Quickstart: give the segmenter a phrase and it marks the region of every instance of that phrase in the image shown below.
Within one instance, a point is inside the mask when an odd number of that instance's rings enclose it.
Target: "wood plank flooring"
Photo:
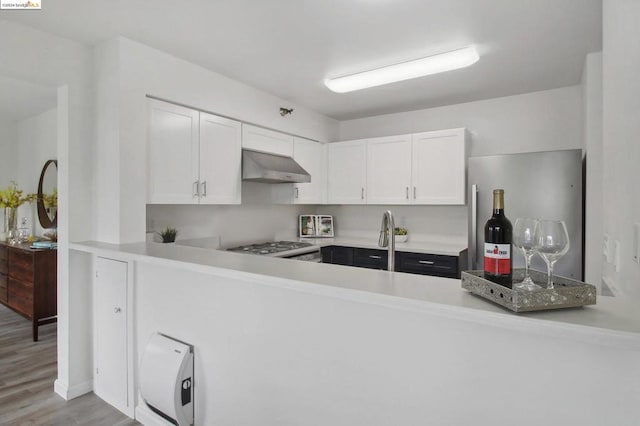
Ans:
[[[40,327],[39,342],[33,342],[31,334],[31,322],[0,304],[0,425],[40,425],[63,426],[76,425],[119,426],[139,424],[91,393],[67,402],[53,391],[54,381],[57,376],[57,358],[56,323]]]

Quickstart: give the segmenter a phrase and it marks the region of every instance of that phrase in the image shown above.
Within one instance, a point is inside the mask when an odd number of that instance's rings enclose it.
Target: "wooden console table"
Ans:
[[[31,249],[29,243],[12,245],[0,242],[0,302],[28,319],[32,321],[33,337],[34,342],[38,340],[38,326],[57,321],[57,249]]]

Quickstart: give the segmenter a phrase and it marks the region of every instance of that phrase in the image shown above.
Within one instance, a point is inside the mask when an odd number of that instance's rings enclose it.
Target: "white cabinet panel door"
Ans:
[[[198,203],[197,191],[199,150],[198,146],[199,134],[199,115],[197,111],[149,98],[148,103],[149,122],[148,169],[148,204],[187,204]]]
[[[367,204],[410,204],[411,170],[411,135],[400,135],[402,136],[385,137],[370,139],[367,143]]]
[[[328,204],[365,204],[367,195],[365,186],[366,184],[367,166],[366,161],[366,140],[359,140],[357,141],[350,141],[330,143],[327,147],[328,151],[327,157],[328,169],[327,177],[328,181]]]
[[[200,113],[200,192],[200,204],[241,204],[241,123],[236,121],[205,113]]]
[[[244,148],[292,157],[293,155],[293,136],[262,128],[246,124],[242,124],[242,147]]]
[[[128,369],[128,304],[127,295],[128,263],[101,257],[96,257],[96,281],[94,298],[95,320],[95,350],[94,391],[99,396],[122,411],[126,411],[128,404],[128,374],[132,374]]]
[[[450,130],[413,134],[413,164],[412,168],[413,200],[414,204],[424,204],[461,205],[465,204],[466,172],[466,144],[465,129],[454,129]]]
[[[325,144],[297,137],[294,137],[294,160],[310,174],[311,178],[311,183],[304,183],[294,184],[293,202],[296,204],[320,204],[325,202],[326,198],[326,148]]]

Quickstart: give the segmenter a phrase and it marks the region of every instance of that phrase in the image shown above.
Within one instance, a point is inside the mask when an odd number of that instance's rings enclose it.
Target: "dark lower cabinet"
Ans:
[[[466,267],[467,251],[463,250],[459,256],[440,255],[419,253],[396,251],[395,258],[395,271],[400,272],[454,278],[460,278],[461,272]],[[387,250],[358,248],[341,246],[330,246],[321,248],[323,263],[328,263],[367,268],[386,270],[388,263],[388,255]]]
[[[374,249],[354,248],[354,259],[353,266],[374,269],[379,269],[386,270],[388,263],[388,255],[387,251]]]
[[[322,258],[322,262],[325,263],[336,264],[340,265],[353,266],[354,256],[354,247],[334,246],[321,247]]]
[[[396,271],[427,275],[438,276],[450,278],[460,278],[461,265],[460,256],[451,256],[417,253],[403,252],[396,252]]]

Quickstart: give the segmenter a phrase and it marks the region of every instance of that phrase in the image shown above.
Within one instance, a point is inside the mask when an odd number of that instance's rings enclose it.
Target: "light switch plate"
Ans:
[[[611,263],[611,259],[610,240],[608,234],[604,234],[603,239],[603,255],[605,256],[605,260],[607,263]]]
[[[620,255],[621,251],[620,242],[621,241],[615,240],[614,244],[613,257],[614,267],[616,272],[620,272]]]

